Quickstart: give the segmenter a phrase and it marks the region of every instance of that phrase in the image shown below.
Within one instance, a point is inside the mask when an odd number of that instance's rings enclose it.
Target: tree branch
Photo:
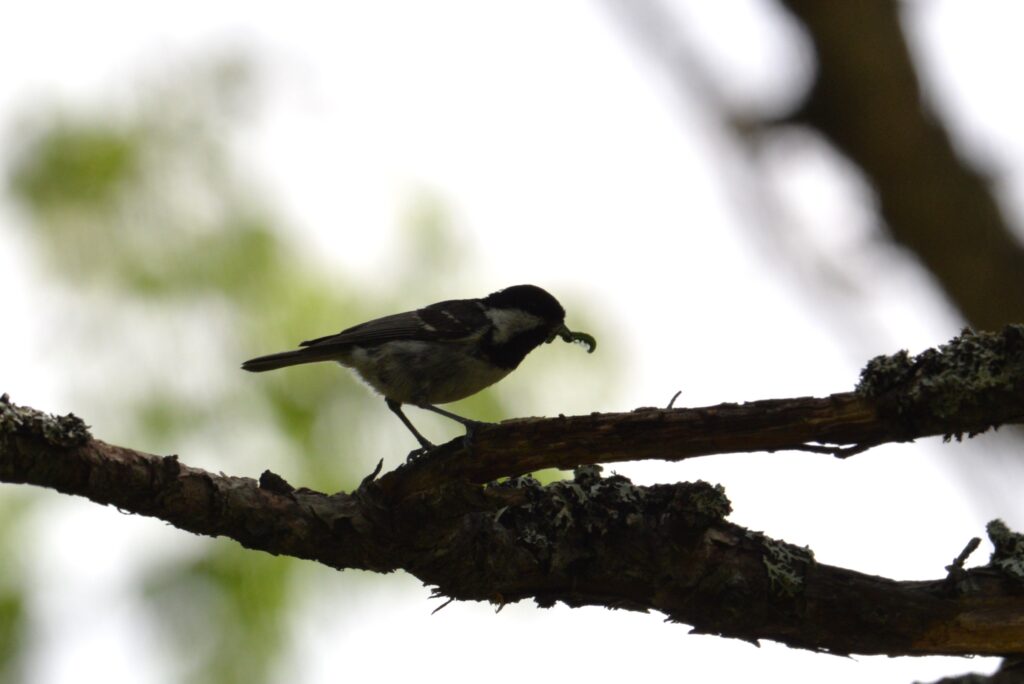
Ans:
[[[501,604],[532,597],[538,604],[596,605],[633,610],[656,610],[699,631],[750,640],[771,639],[796,647],[845,654],[1023,654],[1024,643],[1024,539],[994,522],[988,531],[996,550],[988,567],[964,569],[967,549],[952,563],[947,577],[925,582],[901,582],[816,563],[811,552],[726,522],[729,504],[722,489],[702,482],[641,487],[620,476],[602,478],[598,467],[577,468],[574,479],[543,486],[527,476],[481,487],[481,478],[601,457],[721,453],[732,446],[780,448],[809,441],[858,445],[979,429],[1024,415],[1019,397],[1024,386],[1024,331],[1010,327],[1000,335],[966,333],[944,347],[911,358],[904,353],[871,361],[856,392],[823,399],[798,399],[669,411],[648,409],[624,415],[516,421],[482,429],[468,448],[456,442],[376,480],[374,472],[352,493],[325,494],[292,486],[269,472],[260,481],[214,474],[181,464],[175,456],[160,457],[94,440],[78,417],[54,418],[0,399],[0,481],[40,485],[164,520],[192,533],[229,537],[250,548],[312,560],[337,568],[361,568],[381,572],[404,569],[436,588],[439,596]]]
[[[397,496],[459,480],[482,483],[504,476],[515,476],[546,468],[570,469],[579,465],[653,459],[677,461],[700,456],[761,451],[802,450],[847,457],[882,443],[907,441],[937,435],[961,437],[1024,419],[1024,326],[1007,326],[1001,334],[966,332],[938,350],[930,349],[912,358],[905,352],[875,358],[864,368],[857,390],[821,398],[802,397],[684,409],[643,408],[627,413],[507,421],[478,428],[467,443],[459,438],[381,481],[385,490]]]
[[[816,127],[862,170],[878,195],[880,210],[894,240],[912,250],[936,277],[950,299],[974,326],[991,329],[1024,319],[1024,250],[992,193],[990,180],[958,155],[937,114],[926,104],[899,20],[907,5],[884,0],[824,4],[815,0],[781,0],[807,30],[817,57],[818,73],[807,100],[792,119]]]

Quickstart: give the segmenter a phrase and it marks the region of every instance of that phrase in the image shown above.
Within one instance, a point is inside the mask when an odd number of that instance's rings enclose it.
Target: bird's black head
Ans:
[[[565,311],[558,301],[551,294],[539,287],[532,285],[516,285],[501,290],[488,295],[483,301],[485,305],[498,309],[520,310],[533,315],[547,322],[557,325],[563,323],[565,316]]]
[[[517,285],[492,293],[482,300],[485,307],[485,313],[490,320],[492,328],[483,342],[483,351],[492,362],[501,367],[509,369],[515,369],[526,355],[539,345],[550,341],[564,328],[565,311],[558,301],[546,291],[534,285]]]

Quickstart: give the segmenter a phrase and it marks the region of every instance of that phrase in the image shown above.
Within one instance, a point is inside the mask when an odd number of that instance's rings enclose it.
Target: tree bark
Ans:
[[[999,335],[966,333],[941,348],[912,357],[903,353],[871,360],[856,391],[821,399],[804,398],[690,409],[644,409],[635,413],[513,421],[483,428],[467,444],[460,438],[377,479],[374,471],[351,493],[328,494],[295,488],[269,471],[259,480],[218,475],[184,465],[174,456],[157,456],[95,440],[78,417],[57,418],[0,400],[0,481],[35,484],[166,521],[193,533],[232,538],[249,548],[312,560],[338,569],[359,568],[380,572],[404,569],[435,588],[438,596],[503,604],[532,597],[541,607],[559,603],[659,612],[698,631],[749,640],[771,639],[796,647],[841,654],[926,655],[1024,655],[1024,539],[994,521],[988,530],[996,549],[988,566],[963,569],[970,548],[948,567],[947,576],[925,582],[900,582],[814,562],[812,552],[727,522],[730,505],[722,489],[703,482],[637,486],[622,476],[601,477],[598,466],[577,466],[574,479],[543,486],[522,473],[526,469],[647,457],[675,459],[734,450],[809,448],[847,455],[864,446],[934,434],[971,432],[1024,417],[1024,328],[1012,326]],[[483,484],[497,476],[513,476],[500,483]]]

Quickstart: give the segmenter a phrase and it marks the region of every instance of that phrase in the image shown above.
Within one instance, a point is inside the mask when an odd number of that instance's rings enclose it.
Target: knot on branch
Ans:
[[[1012,397],[1024,389],[1024,324],[1007,325],[1000,333],[978,332],[967,329],[938,349],[932,348],[912,357],[904,350],[892,355],[883,355],[873,358],[862,371],[856,390],[861,396],[875,400],[909,424],[919,426],[924,423],[960,418],[978,424],[967,433],[972,436],[1017,416],[1017,409],[1009,408],[1001,415],[998,409],[1002,397]],[[963,432],[945,435],[962,439]]]
[[[30,407],[21,407],[12,402],[6,393],[0,396],[0,435],[19,435],[41,437],[49,444],[65,448],[80,446],[92,439],[87,425],[78,417],[70,413],[64,416],[56,416],[39,411]]]

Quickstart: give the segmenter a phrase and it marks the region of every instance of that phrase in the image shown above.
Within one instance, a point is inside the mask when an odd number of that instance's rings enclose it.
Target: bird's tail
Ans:
[[[337,349],[330,350],[311,348],[302,349],[271,354],[244,361],[241,368],[251,372],[262,372],[295,365],[325,361],[337,361],[339,356]]]

